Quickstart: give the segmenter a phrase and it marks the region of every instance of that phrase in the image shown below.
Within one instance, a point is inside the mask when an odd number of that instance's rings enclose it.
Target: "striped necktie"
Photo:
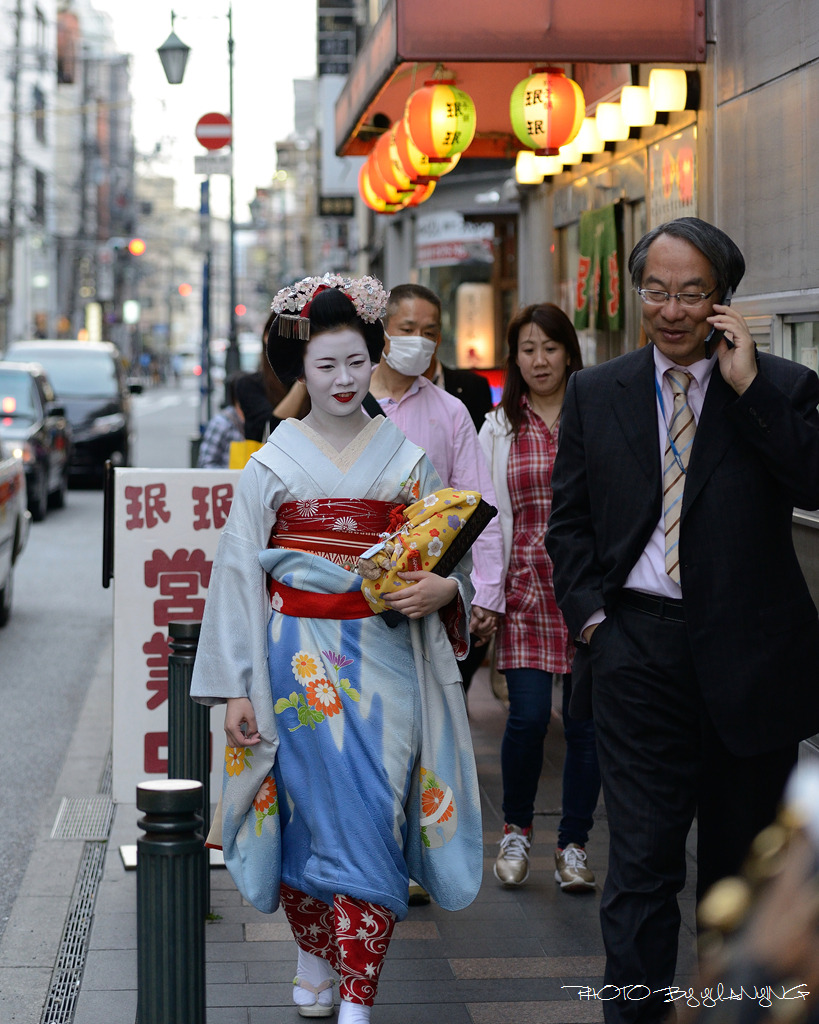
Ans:
[[[679,545],[680,520],[685,479],[696,428],[694,416],[688,401],[688,390],[693,377],[687,371],[672,369],[665,371],[673,392],[673,410],[667,433],[667,442],[664,457],[664,498],[665,558],[666,572],[676,583],[680,584]]]

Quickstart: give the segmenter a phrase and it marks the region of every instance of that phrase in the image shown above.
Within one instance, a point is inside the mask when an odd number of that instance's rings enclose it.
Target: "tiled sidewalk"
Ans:
[[[375,1024],[566,1024],[603,1021],[601,1002],[579,999],[574,986],[601,986],[604,960],[598,920],[599,894],[567,895],[555,884],[553,854],[559,810],[563,747],[562,729],[556,720],[550,729],[537,811],[531,875],[524,887],[505,891],[493,877],[492,866],[502,825],[499,750],[506,712],[491,694],[485,667],[476,675],[468,700],[482,793],[484,821],[484,882],[477,900],[464,911],[449,914],[434,905],[411,909],[408,918],[397,925],[385,965],[372,1018]],[[300,1020],[290,1000],[297,953],[282,911],[268,917],[243,903],[225,870],[211,871],[212,910],[221,918],[207,925],[207,1024],[275,1024]],[[89,954],[73,1024],[116,1024],[134,1021],[136,1006],[136,951],[135,872],[125,872],[117,851],[120,843],[133,843],[139,834],[134,807],[119,806],[96,906]],[[693,902],[689,886],[682,901],[684,922],[681,938],[679,984],[693,971]],[[587,853],[600,885],[604,879],[607,832],[604,808],[600,805]]]

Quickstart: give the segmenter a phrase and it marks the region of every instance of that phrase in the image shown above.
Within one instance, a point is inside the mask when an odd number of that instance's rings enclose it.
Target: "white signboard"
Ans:
[[[466,220],[457,211],[436,211],[419,215],[416,222],[416,246],[415,261],[418,267],[431,267],[453,265],[470,262],[493,263],[493,249],[494,227],[492,223],[476,223]]]
[[[218,539],[228,515],[239,470],[116,469],[115,474],[113,746],[113,801],[134,804],[137,784],[147,779],[167,777],[167,747],[168,623],[201,620]],[[213,802],[221,791],[224,711],[219,706],[212,711],[211,741],[212,757],[210,788]]]
[[[228,153],[210,153],[202,155],[195,155],[195,173],[208,175],[213,174],[230,174],[232,169],[232,155],[229,151]]]

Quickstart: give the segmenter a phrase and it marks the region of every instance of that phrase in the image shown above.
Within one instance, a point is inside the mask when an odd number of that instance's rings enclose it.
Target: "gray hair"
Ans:
[[[692,217],[683,217],[661,224],[642,237],[635,246],[627,260],[633,286],[637,288],[641,286],[649,247],[661,234],[687,241],[707,258],[713,269],[716,281],[716,289],[721,296],[730,288],[735,291],[745,272],[745,261],[740,249],[730,237],[718,228],[698,218]]]

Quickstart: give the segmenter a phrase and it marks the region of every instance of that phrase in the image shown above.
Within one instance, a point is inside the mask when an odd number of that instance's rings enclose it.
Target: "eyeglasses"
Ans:
[[[707,293],[682,292],[673,294],[663,290],[637,288],[636,290],[641,300],[645,305],[662,306],[671,299],[676,299],[683,307],[694,307],[699,305],[709,298],[716,290],[716,287]]]

